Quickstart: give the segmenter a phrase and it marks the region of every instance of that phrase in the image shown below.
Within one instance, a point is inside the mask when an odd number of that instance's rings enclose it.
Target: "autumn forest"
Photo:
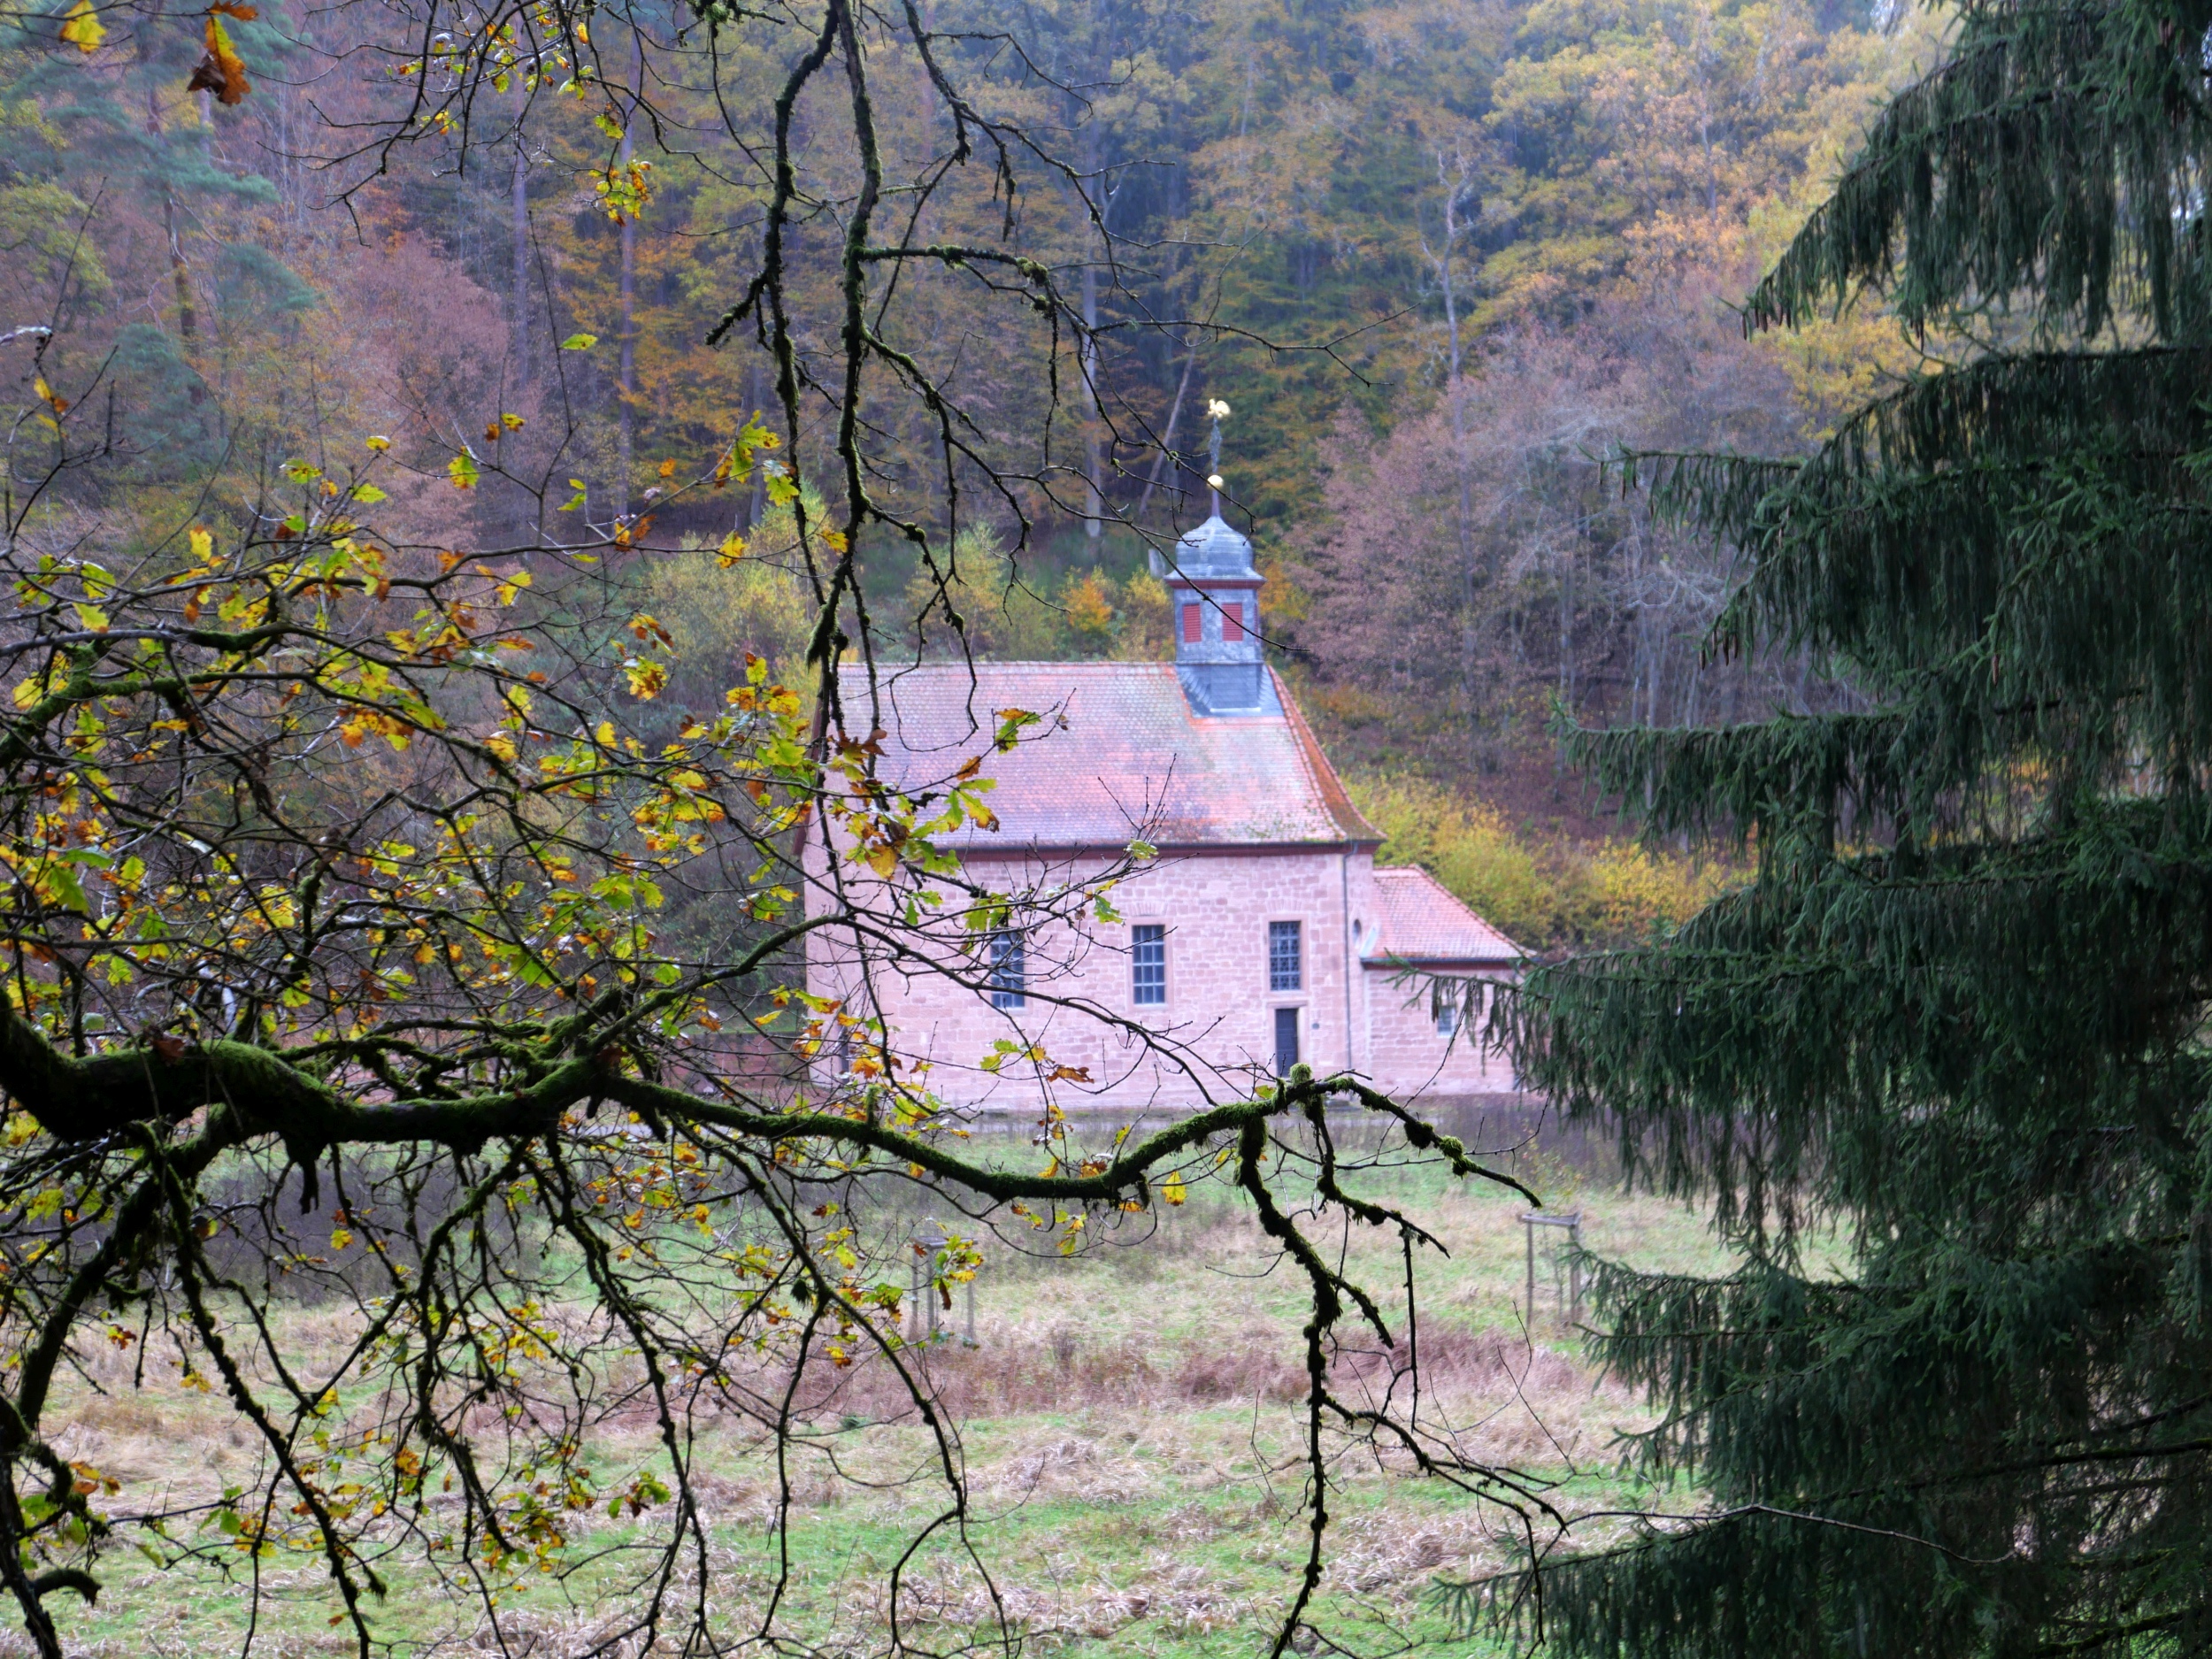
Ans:
[[[883,298],[886,334],[961,397],[978,425],[968,476],[929,458],[926,411],[879,396],[880,491],[897,514],[946,534],[964,628],[918,617],[929,577],[907,540],[877,532],[864,568],[887,653],[1148,657],[1165,652],[1165,605],[1143,550],[1204,515],[1205,406],[1227,403],[1226,499],[1262,549],[1270,643],[1334,735],[1351,744],[1394,830],[1458,847],[1462,888],[1540,945],[1635,931],[1702,891],[1689,869],[1600,870],[1613,823],[1543,735],[1555,705],[1577,719],[1678,722],[1848,697],[1809,652],[1717,664],[1699,644],[1734,579],[1725,551],[1671,529],[1602,470],[1616,447],[1800,449],[1911,357],[1874,305],[1789,339],[1746,342],[1730,303],[1803,215],[1882,96],[1927,56],[1939,25],[1926,16],[1795,4],[1163,4],[1102,3],[929,12],[974,96],[1066,165],[999,189],[986,167],[958,168],[917,210],[914,238],[1013,242],[1055,270],[1084,339],[956,269],[913,268]],[[393,441],[391,490],[425,539],[525,540],[540,521],[587,535],[625,526],[623,571],[706,680],[744,648],[792,664],[809,622],[763,525],[767,488],[688,488],[776,388],[755,322],[729,323],[757,265],[780,58],[768,32],[717,34],[687,13],[639,14],[640,29],[485,79],[467,104],[406,127],[421,67],[379,16],[345,8],[217,19],[242,65],[236,96],[193,75],[204,31],[180,24],[69,42],[28,20],[12,51],[4,213],[10,320],[53,319],[44,378],[113,400],[116,481],[147,534],[204,491],[243,501],[284,462],[380,433]],[[803,353],[833,351],[838,194],[849,188],[850,119],[812,88],[789,112],[804,214],[784,242]],[[910,49],[877,48],[874,117],[895,176],[933,154],[949,113]],[[457,495],[447,460],[496,448],[497,474]],[[713,554],[733,528],[770,557],[736,570]]]
[[[0,8],[0,1659],[238,1655],[1344,1659],[2189,1659],[2212,1651],[2212,0],[46,0]]]

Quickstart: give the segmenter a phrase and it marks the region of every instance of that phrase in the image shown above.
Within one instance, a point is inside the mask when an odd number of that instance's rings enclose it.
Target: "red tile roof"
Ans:
[[[1521,956],[1520,949],[1466,907],[1429,872],[1417,866],[1384,866],[1374,869],[1380,907],[1380,936],[1375,949],[1362,954],[1379,967],[1391,961],[1415,963],[1507,963]]]
[[[985,662],[922,664],[883,671],[880,723],[886,733],[881,772],[895,786],[920,786],[946,776],[967,756],[985,752],[984,772],[998,781],[988,801],[1002,826],[997,834],[969,832],[952,838],[956,844],[1012,849],[1118,847],[1141,833],[1161,847],[1380,841],[1379,833],[1359,815],[1279,678],[1273,682],[1283,712],[1200,718],[1192,713],[1171,663]],[[1021,708],[1047,717],[1007,755],[987,753],[997,710]],[[864,731],[870,720],[864,670],[849,664],[841,675],[848,729]]]

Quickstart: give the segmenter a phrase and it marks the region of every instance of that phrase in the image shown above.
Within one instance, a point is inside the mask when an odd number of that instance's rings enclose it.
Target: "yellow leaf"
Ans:
[[[658,475],[664,479],[672,478],[676,470],[676,462],[672,458],[663,461],[659,465]]]
[[[81,52],[88,54],[96,51],[104,42],[105,32],[88,0],[77,0],[66,16],[59,33],[62,42],[77,46]]]
[[[42,374],[35,378],[34,390],[40,398],[48,403],[57,416],[65,413],[69,406],[68,402],[54,391]]]
[[[195,526],[188,532],[188,543],[190,554],[196,564],[205,565],[212,557],[213,545],[211,533],[204,527]]]
[[[389,449],[391,442],[388,437],[380,434],[370,436],[366,441],[366,446],[372,452],[381,453]]]
[[[1160,1191],[1164,1202],[1171,1206],[1180,1206],[1187,1201],[1187,1189],[1179,1171],[1171,1171],[1162,1183]]]
[[[727,570],[743,557],[747,550],[747,544],[742,536],[733,531],[724,540],[717,552],[718,567]]]
[[[464,490],[472,488],[480,478],[480,469],[473,456],[465,451],[451,458],[448,464],[449,477],[456,488]]]

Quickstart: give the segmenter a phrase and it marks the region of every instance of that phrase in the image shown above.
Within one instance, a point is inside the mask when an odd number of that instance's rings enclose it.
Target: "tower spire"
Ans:
[[[1220,515],[1222,422],[1230,412],[1227,403],[1214,398],[1206,406],[1212,421],[1208,453],[1216,470],[1207,477],[1214,511],[1204,522],[1178,538],[1171,560],[1154,549],[1151,567],[1170,590],[1174,624],[1177,671],[1192,713],[1202,717],[1280,713],[1265,667],[1259,631],[1258,593],[1263,580],[1255,565],[1251,541],[1227,524]]]
[[[1220,515],[1220,492],[1224,483],[1220,472],[1221,451],[1223,437],[1223,422],[1231,413],[1230,404],[1219,399],[1209,399],[1208,411],[1211,422],[1209,447],[1210,473],[1207,480],[1210,491],[1210,516],[1217,518]]]

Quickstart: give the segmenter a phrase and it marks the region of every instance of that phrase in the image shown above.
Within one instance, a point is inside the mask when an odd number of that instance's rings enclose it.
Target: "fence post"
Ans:
[[[1534,1252],[1535,1223],[1532,1214],[1524,1214],[1523,1218],[1526,1252],[1526,1271],[1525,1292],[1525,1324],[1532,1333],[1534,1327],[1534,1288],[1535,1281]]]
[[[1581,1288],[1579,1233],[1579,1212],[1577,1212],[1577,1219],[1569,1230],[1570,1251],[1570,1327],[1578,1326]]]

